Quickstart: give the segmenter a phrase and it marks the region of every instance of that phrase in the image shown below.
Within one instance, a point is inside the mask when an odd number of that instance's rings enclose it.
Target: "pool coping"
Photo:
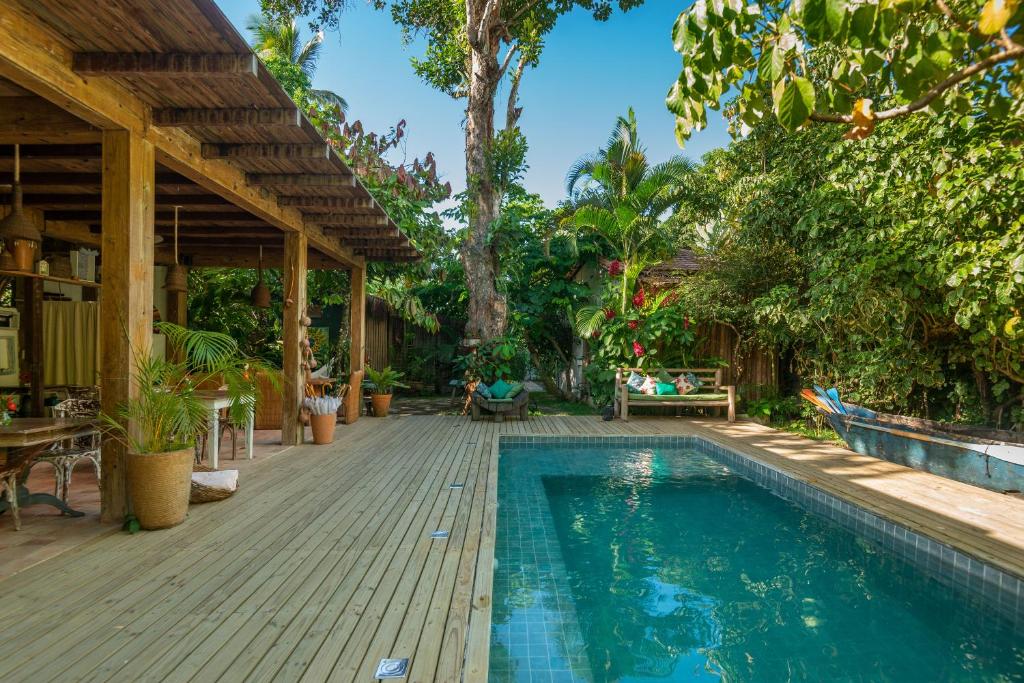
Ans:
[[[555,444],[571,447],[600,446],[623,446],[629,448],[664,446],[674,447],[701,446],[746,477],[776,494],[830,520],[902,558],[948,587],[977,598],[1012,622],[1018,632],[1024,633],[1024,578],[982,560],[969,552],[911,529],[902,521],[885,516],[806,481],[794,473],[788,472],[749,453],[740,452],[704,434],[685,434],[637,435],[536,435],[502,434],[496,436],[493,448],[496,456],[503,447],[531,448],[549,447]]]

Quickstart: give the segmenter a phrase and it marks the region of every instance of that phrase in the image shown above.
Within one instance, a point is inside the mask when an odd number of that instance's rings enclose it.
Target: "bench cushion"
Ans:
[[[728,393],[705,393],[690,393],[683,395],[661,395],[629,394],[629,402],[677,402],[681,403],[707,401],[728,401]]]

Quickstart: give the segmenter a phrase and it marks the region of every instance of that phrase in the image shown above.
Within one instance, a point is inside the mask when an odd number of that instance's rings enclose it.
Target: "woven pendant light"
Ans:
[[[0,221],[0,240],[4,241],[5,249],[13,258],[15,268],[20,271],[31,272],[33,268],[35,254],[42,240],[42,236],[35,223],[23,214],[22,188],[20,182],[20,145],[14,145],[14,179],[12,187],[12,208],[10,214]]]
[[[269,289],[263,280],[262,255],[262,244],[259,248],[258,265],[258,279],[256,284],[251,291],[250,295],[252,306],[259,308],[270,308],[271,295]]]
[[[187,292],[187,274],[185,268],[178,263],[178,217],[180,206],[174,206],[174,247],[175,263],[169,267],[167,271],[164,285],[164,289],[170,292]]]

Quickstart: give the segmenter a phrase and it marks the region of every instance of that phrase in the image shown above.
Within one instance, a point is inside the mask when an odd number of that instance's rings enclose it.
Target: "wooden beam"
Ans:
[[[342,238],[342,243],[353,248],[362,248],[371,249],[378,248],[382,249],[403,248],[411,248],[407,239],[403,236],[398,237],[382,238]]]
[[[283,358],[283,401],[282,446],[298,445],[304,442],[304,428],[300,421],[300,409],[304,394],[306,376],[302,353],[302,343],[305,333],[305,328],[302,323],[306,308],[307,240],[304,233],[288,233],[285,238],[283,281],[285,304],[283,313],[284,321]]]
[[[375,215],[336,213],[330,213],[328,214],[314,214],[306,217],[306,223],[324,226],[367,227],[367,228],[387,226],[389,222],[388,217],[384,214]]]
[[[179,211],[179,224],[184,225],[204,225],[221,221],[246,222],[256,225],[264,225],[266,223],[242,211],[221,211]],[[100,211],[75,209],[73,210],[45,210],[46,220],[77,221],[92,221],[100,219]],[[168,223],[173,224],[174,214],[173,210],[163,210],[155,214],[155,218],[158,223]]]
[[[99,141],[101,134],[100,130],[42,98],[34,96],[0,98],[0,144],[47,144],[70,143],[91,143]]]
[[[345,424],[351,424],[358,419],[361,411],[362,397],[361,385],[365,370],[366,311],[366,267],[361,267],[350,270],[350,319],[349,323],[350,343],[350,387],[346,397],[345,416]]]
[[[153,124],[159,126],[182,127],[201,127],[205,128],[262,126],[267,127],[301,127],[302,115],[298,109],[276,108],[267,109],[245,108],[165,108],[153,110]]]
[[[167,310],[165,312],[164,319],[168,322],[176,324],[182,327],[187,327],[188,323],[187,318],[187,299],[188,295],[187,291],[166,291]],[[184,349],[176,345],[169,345],[167,350],[169,358],[176,362],[183,362],[185,359]],[[186,269],[186,276],[185,280],[187,289],[188,278]]]
[[[83,76],[126,77],[144,75],[170,77],[187,77],[196,76],[233,78],[247,76],[256,77],[258,73],[258,60],[255,54],[138,53],[107,53],[88,52],[73,54],[72,71]]]
[[[98,248],[102,247],[102,239],[100,234],[92,231],[89,227],[78,223],[68,223],[57,221],[46,222],[41,230],[44,237],[65,241],[73,244]]]
[[[247,144],[225,143],[202,144],[202,154],[205,159],[265,159],[329,160],[331,156],[331,147],[326,144]]]
[[[355,176],[350,174],[284,174],[262,173],[246,173],[246,182],[250,185],[260,187],[350,188],[357,187]]]
[[[155,159],[153,145],[139,135],[128,131],[105,131],[103,135],[103,177],[102,240],[103,298],[107,305],[100,322],[102,356],[100,370],[102,390],[102,410],[109,415],[115,415],[122,402],[138,395],[134,358],[150,354],[152,325],[153,283]],[[101,520],[119,523],[127,512],[128,500],[125,447],[112,438],[104,436],[101,485]]]
[[[328,211],[339,209],[373,209],[376,205],[372,198],[353,198],[310,196],[277,196],[278,205],[284,207],[297,207],[306,211],[314,209],[322,209]]]

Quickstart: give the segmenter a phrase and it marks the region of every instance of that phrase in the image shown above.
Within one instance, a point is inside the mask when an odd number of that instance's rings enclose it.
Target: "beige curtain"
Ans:
[[[99,304],[95,302],[43,301],[43,333],[44,381],[47,386],[71,385],[78,386],[90,386],[98,384],[99,358]]]

